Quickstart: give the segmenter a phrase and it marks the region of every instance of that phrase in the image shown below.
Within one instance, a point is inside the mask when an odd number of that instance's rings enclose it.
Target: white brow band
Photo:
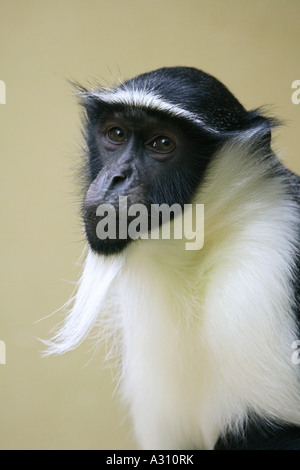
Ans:
[[[181,117],[201,126],[204,129],[211,133],[220,134],[220,131],[209,126],[197,115],[167,101],[152,92],[148,90],[128,89],[118,89],[110,91],[93,90],[86,92],[80,93],[80,95],[98,98],[102,101],[112,104],[123,104],[129,106],[145,108],[169,113],[175,117]]]

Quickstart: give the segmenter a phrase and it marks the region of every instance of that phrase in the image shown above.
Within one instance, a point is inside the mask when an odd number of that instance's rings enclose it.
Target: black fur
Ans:
[[[238,435],[230,433],[227,433],[224,437],[219,438],[213,450],[300,450],[300,427],[289,425],[279,425],[275,426],[266,423],[257,417],[255,419],[250,420],[243,433]]]

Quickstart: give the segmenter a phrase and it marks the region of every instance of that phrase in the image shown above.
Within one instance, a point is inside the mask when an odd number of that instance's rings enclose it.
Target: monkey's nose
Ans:
[[[115,164],[115,167],[105,171],[101,171],[91,184],[87,192],[84,204],[84,209],[86,210],[95,209],[99,204],[106,203],[114,204],[118,199],[118,195],[127,195],[130,189],[133,189],[138,180],[138,175],[136,169],[127,165],[119,165],[118,168]]]
[[[130,167],[121,167],[109,177],[107,184],[107,189],[110,190],[117,190],[124,189],[131,186],[133,182],[134,177],[133,176],[133,169]]]

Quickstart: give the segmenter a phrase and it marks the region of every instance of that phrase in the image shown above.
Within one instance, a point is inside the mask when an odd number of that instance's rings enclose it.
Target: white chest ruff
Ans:
[[[238,429],[250,409],[271,419],[284,419],[299,423],[300,415],[299,387],[295,367],[291,361],[291,345],[295,337],[289,302],[290,294],[286,286],[272,285],[272,278],[260,279],[261,263],[247,264],[244,271],[239,261],[228,270],[226,276],[223,268],[206,272],[193,287],[182,279],[182,271],[170,273],[161,266],[154,268],[155,260],[149,258],[147,263],[140,254],[136,253],[136,276],[132,276],[135,269],[131,266],[129,277],[123,274],[124,292],[136,292],[133,297],[125,294],[122,299],[122,319],[123,393],[130,407],[139,441],[143,448],[212,448],[221,432],[229,428]]]

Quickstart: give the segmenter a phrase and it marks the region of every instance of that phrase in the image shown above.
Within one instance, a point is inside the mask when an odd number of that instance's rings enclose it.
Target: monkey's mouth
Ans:
[[[172,238],[170,228],[165,233],[161,231],[162,226],[170,225],[174,219],[176,213],[169,210],[166,203],[163,211],[158,204],[151,204],[147,205],[128,202],[126,196],[119,196],[119,205],[115,204],[103,203],[98,206],[83,206],[83,217],[86,236],[91,248],[98,253],[116,253],[122,251],[131,241],[139,239],[157,238]],[[181,208],[178,204],[177,210],[181,218],[182,215]],[[178,232],[175,237],[178,238]]]
[[[128,228],[130,224],[134,219],[134,217],[127,216],[125,217],[116,212],[114,216],[109,213],[102,215],[97,215],[95,210],[88,210],[84,215],[84,222],[85,228],[87,235],[92,235],[97,237],[98,239],[103,240],[107,239],[112,240],[126,239],[130,237],[128,233]]]
[[[130,242],[139,238],[136,234],[139,229],[139,223],[135,223],[135,231],[130,229],[132,224],[136,219],[136,217],[114,210],[110,210],[109,207],[103,207],[103,212],[100,216],[99,214],[98,208],[90,208],[85,210],[83,216],[85,232],[88,242],[92,249],[98,253],[107,254],[114,254],[123,250]],[[146,226],[146,220],[144,225]]]

